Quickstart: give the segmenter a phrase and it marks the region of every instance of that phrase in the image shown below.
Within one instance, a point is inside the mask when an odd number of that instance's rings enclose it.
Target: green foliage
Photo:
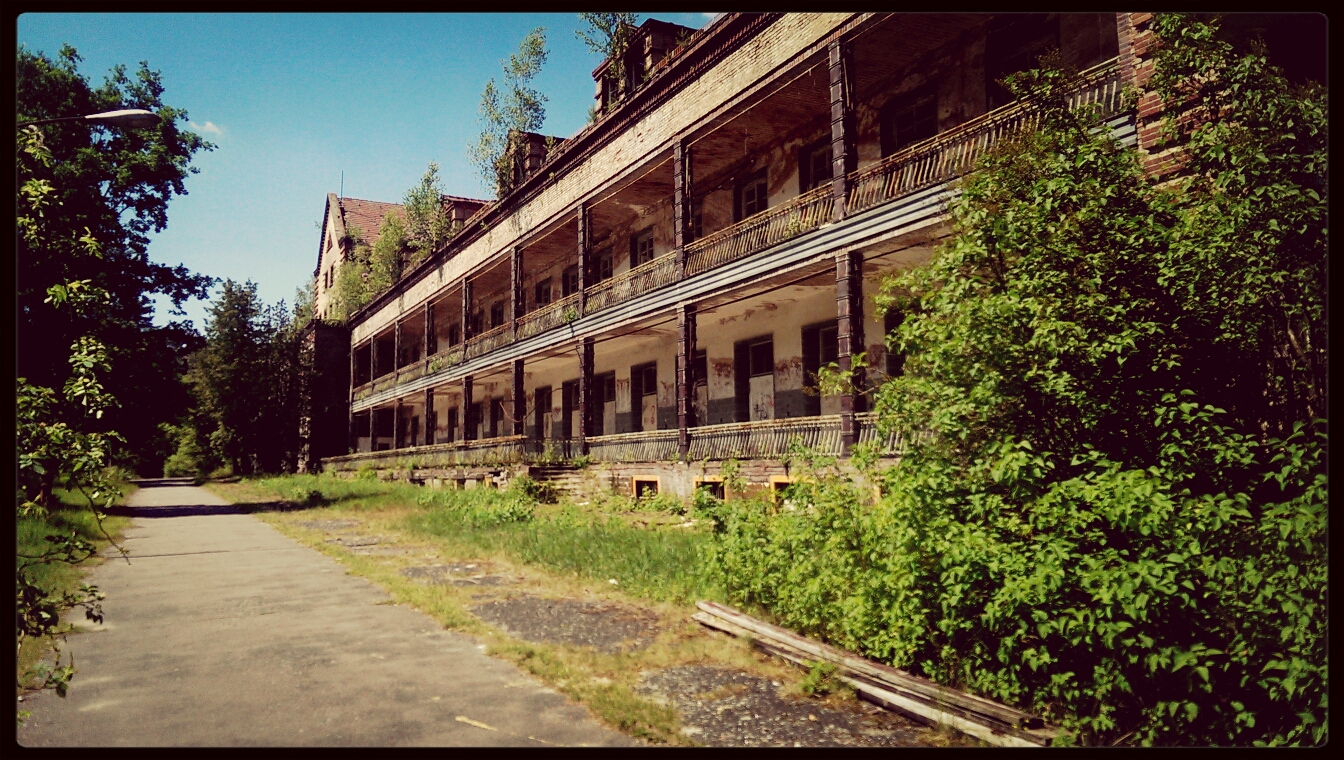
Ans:
[[[392,287],[400,278],[402,271],[402,256],[408,244],[408,240],[405,228],[399,215],[390,211],[382,220],[378,236],[371,249],[369,256],[369,275],[365,284],[370,300],[378,294]]]
[[[637,14],[629,12],[583,12],[578,15],[588,26],[587,30],[580,29],[575,31],[576,37],[585,43],[591,51],[612,62],[607,74],[608,79],[617,83],[624,81],[626,74],[624,63],[624,55],[637,28]]]
[[[192,156],[214,147],[186,129],[187,112],[164,104],[162,76],[143,63],[135,73],[117,65],[97,88],[78,69],[80,55],[67,45],[54,58],[19,46],[16,67],[16,108],[19,121],[76,116],[120,109],[141,108],[156,112],[163,120],[156,126],[133,129],[95,125],[81,120],[29,127],[18,132],[17,173],[18,200],[16,254],[17,375],[40,387],[60,388],[69,376],[68,347],[84,335],[102,345],[115,371],[101,379],[109,393],[123,402],[100,419],[101,430],[121,432],[126,441],[117,456],[150,472],[158,471],[159,422],[171,421],[190,404],[189,396],[178,381],[181,359],[198,345],[199,338],[184,320],[157,326],[152,322],[154,296],[165,296],[175,309],[191,298],[206,296],[211,278],[150,260],[146,252],[151,235],[165,229],[170,199],[184,194]]]
[[[435,162],[430,162],[427,170],[418,185],[407,191],[403,200],[403,207],[405,214],[405,234],[410,251],[407,258],[408,265],[413,266],[444,246],[454,230],[443,205],[443,190],[439,177],[439,165]]]
[[[419,504],[433,508],[433,513],[429,520],[431,524],[441,527],[452,524],[475,529],[492,527],[506,524],[532,521],[534,514],[535,500],[526,495],[522,489],[513,489],[503,492],[482,488],[475,489],[431,491],[424,494],[417,500]]]
[[[845,685],[835,677],[839,668],[830,662],[822,661],[814,661],[810,667],[808,673],[799,683],[798,687],[801,692],[809,696],[825,696],[843,689]]]
[[[548,53],[545,46],[545,29],[539,26],[524,37],[518,51],[503,62],[504,80],[502,88],[492,79],[488,81],[482,94],[480,110],[482,130],[475,144],[468,146],[469,157],[484,182],[501,198],[513,188],[515,164],[522,158],[520,133],[538,131],[544,123],[546,96],[529,85],[546,61]]]
[[[875,392],[881,422],[908,442],[900,464],[879,475],[883,497],[871,505],[848,479],[822,471],[791,487],[778,515],[760,501],[734,501],[720,510],[722,528],[709,552],[731,599],[771,610],[782,623],[945,683],[1028,708],[1064,726],[1064,741],[1088,744],[1316,744],[1326,741],[1326,481],[1324,412],[1325,98],[1319,87],[1292,87],[1256,53],[1238,55],[1218,40],[1216,24],[1161,16],[1153,24],[1164,42],[1155,79],[1174,99],[1193,88],[1208,100],[1187,143],[1193,172],[1176,184],[1157,189],[1087,111],[1068,111],[1060,95],[1068,78],[1050,68],[1017,76],[1010,86],[1038,101],[1041,129],[1001,145],[982,160],[952,208],[957,233],[929,266],[905,274],[886,287],[882,305],[908,314],[888,343],[907,354],[904,373]]]

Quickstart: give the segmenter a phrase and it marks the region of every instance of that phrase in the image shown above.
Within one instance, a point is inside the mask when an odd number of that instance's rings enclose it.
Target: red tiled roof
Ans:
[[[350,226],[357,226],[362,234],[361,241],[371,245],[377,237],[384,217],[390,211],[404,218],[404,213],[401,204],[365,200],[346,197],[339,200],[344,224],[348,230]]]

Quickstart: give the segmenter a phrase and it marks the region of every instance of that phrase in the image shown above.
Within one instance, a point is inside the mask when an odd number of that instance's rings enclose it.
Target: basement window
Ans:
[[[707,491],[712,496],[722,501],[725,497],[725,489],[723,481],[713,481],[704,480],[695,482],[695,489]]]
[[[659,492],[659,482],[655,479],[634,479],[632,488],[635,497],[640,498],[656,496]]]

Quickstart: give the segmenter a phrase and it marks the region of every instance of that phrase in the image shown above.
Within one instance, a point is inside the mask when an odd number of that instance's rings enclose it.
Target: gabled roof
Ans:
[[[403,207],[399,204],[365,200],[352,198],[338,198],[345,227],[356,226],[362,234],[360,238],[361,242],[371,245],[377,238],[383,219],[388,212],[393,212],[404,218]]]

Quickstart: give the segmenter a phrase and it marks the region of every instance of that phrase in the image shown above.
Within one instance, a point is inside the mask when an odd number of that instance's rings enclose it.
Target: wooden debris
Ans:
[[[839,679],[853,688],[863,698],[922,722],[948,726],[994,745],[1031,747],[1049,745],[1058,731],[1037,717],[987,699],[948,688],[898,669],[868,660],[759,620],[731,608],[711,602],[697,602],[700,612],[691,617],[703,625],[751,640],[761,649],[807,669],[819,660],[837,665]]]

